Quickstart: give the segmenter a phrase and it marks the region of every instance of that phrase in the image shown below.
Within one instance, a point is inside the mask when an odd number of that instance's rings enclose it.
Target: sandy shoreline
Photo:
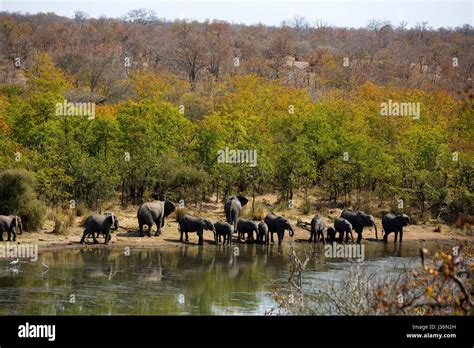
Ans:
[[[167,218],[161,236],[153,236],[157,226],[153,227],[152,237],[139,237],[137,229],[136,206],[125,210],[114,210],[120,221],[120,228],[112,233],[112,238],[108,247],[117,248],[126,248],[179,247],[186,244],[179,241],[178,225],[173,214]],[[38,232],[31,233],[25,232],[17,238],[17,244],[33,244],[38,245],[38,251],[42,252],[74,248],[103,247],[103,236],[98,238],[100,244],[94,246],[92,238],[86,239],[86,244],[82,246],[79,242],[82,236],[83,230],[79,225],[81,218],[78,217],[74,226],[70,227],[65,235],[60,235],[52,233],[54,225],[53,221],[48,220]],[[439,224],[409,225],[404,230],[404,241],[425,240],[463,241],[470,243],[474,243],[474,236],[450,226]],[[294,237],[289,237],[286,233],[283,244],[288,245],[292,242],[308,242],[309,232],[297,226],[296,222],[298,217],[307,222],[311,221],[312,215],[300,215],[294,216],[290,213],[284,212],[278,214],[287,216],[293,225],[295,232]],[[220,207],[211,206],[214,209],[193,213],[193,214],[211,219],[211,221],[224,220],[224,214]],[[214,245],[212,231],[204,231],[204,247],[210,247]],[[371,229],[364,229],[363,238],[363,243],[371,243],[364,238],[375,239],[375,232]],[[197,245],[198,238],[196,234],[190,233],[188,245]],[[382,230],[380,219],[376,219],[380,239]],[[238,241],[234,234],[234,244],[244,243]],[[389,238],[389,243],[393,243],[393,233]],[[441,232],[437,231],[441,225]],[[338,215],[337,211],[332,215]]]

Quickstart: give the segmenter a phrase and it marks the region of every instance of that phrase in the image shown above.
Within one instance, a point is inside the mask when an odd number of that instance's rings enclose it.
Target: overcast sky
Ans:
[[[29,13],[52,12],[64,16],[71,17],[78,8],[93,17],[120,17],[133,9],[144,8],[154,10],[159,18],[174,19],[195,19],[201,21],[208,19],[218,19],[236,23],[278,25],[284,20],[291,18],[296,15],[305,17],[310,24],[320,20],[329,25],[341,27],[365,27],[370,19],[387,20],[396,25],[403,21],[408,23],[409,27],[424,21],[434,28],[445,27],[454,27],[468,24],[473,25],[473,0],[446,0],[442,1],[428,0],[407,1],[403,0],[298,0],[294,1],[282,0],[243,0],[239,1],[231,0],[181,0],[175,1],[165,0],[17,0],[0,0],[0,11]]]

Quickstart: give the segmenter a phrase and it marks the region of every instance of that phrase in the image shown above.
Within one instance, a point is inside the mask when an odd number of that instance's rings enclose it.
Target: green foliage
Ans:
[[[222,197],[239,192],[252,196],[272,192],[279,192],[282,210],[287,208],[289,199],[299,191],[305,194],[304,204],[300,207],[304,213],[311,213],[308,194],[315,186],[322,195],[320,199],[370,210],[372,203],[423,217],[429,214],[453,221],[458,213],[473,214],[473,187],[472,110],[468,101],[457,100],[447,94],[388,86],[380,87],[368,82],[349,91],[332,88],[315,104],[306,91],[290,87],[252,75],[235,76],[209,86],[212,90],[194,88],[188,83],[169,73],[152,73],[145,70],[131,75],[130,82],[133,98],[114,104],[97,105],[95,118],[55,115],[55,103],[64,101],[64,94],[72,89],[69,78],[46,55],[38,55],[27,75],[29,79],[25,88],[1,87],[0,95],[0,169],[27,169],[36,174],[38,195],[50,205],[65,205],[73,199],[83,207],[96,207],[99,201],[120,199],[123,205],[140,203],[153,195],[163,198],[198,202],[212,194]],[[380,103],[389,99],[421,103],[421,117],[418,121],[408,117],[385,117],[380,115]],[[218,163],[218,151],[227,149],[257,151],[256,167],[245,163]],[[256,211],[247,211],[248,216],[261,216],[257,206]],[[15,153],[21,153],[21,161],[15,161]],[[459,160],[453,161],[453,152],[458,152]],[[398,208],[399,199],[404,201],[404,208]],[[180,104],[185,106],[184,113],[180,112]]]
[[[35,182],[33,175],[27,171],[21,170],[6,170],[0,173],[0,215],[19,215],[26,230],[33,230],[42,226],[46,211],[45,206],[37,198],[34,190]]]

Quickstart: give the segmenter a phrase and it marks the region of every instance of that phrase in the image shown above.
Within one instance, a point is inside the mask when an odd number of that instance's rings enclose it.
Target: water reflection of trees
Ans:
[[[238,244],[230,246],[222,245],[212,248],[184,245],[175,250],[132,249],[128,257],[122,251],[104,247],[87,248],[76,250],[66,250],[44,254],[41,260],[27,269],[27,276],[15,279],[11,278],[1,278],[2,285],[8,284],[12,288],[10,292],[11,303],[17,306],[18,313],[27,314],[54,314],[77,315],[100,314],[140,314],[145,315],[190,313],[195,314],[213,314],[216,308],[234,308],[251,311],[259,300],[259,293],[269,291],[270,282],[285,266],[284,253],[276,246]],[[16,313],[12,306],[0,306],[0,313],[6,314]],[[42,261],[50,266],[50,271],[42,276]],[[179,294],[184,295],[184,303],[180,303]],[[75,296],[76,303],[70,303],[71,295]]]

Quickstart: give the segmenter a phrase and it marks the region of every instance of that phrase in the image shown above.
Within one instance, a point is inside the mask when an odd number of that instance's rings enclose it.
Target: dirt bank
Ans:
[[[174,247],[182,245],[179,241],[178,225],[173,214],[167,219],[160,237],[139,237],[136,214],[138,207],[130,207],[125,210],[117,208],[113,210],[120,220],[120,229],[112,233],[111,247]],[[40,252],[54,249],[91,247],[92,239],[87,240],[86,246],[79,244],[82,234],[82,229],[79,225],[82,218],[77,217],[74,226],[70,227],[65,235],[52,234],[54,224],[53,220],[47,220],[42,229],[34,233],[25,233],[17,238],[17,243],[33,243],[38,245]],[[423,240],[460,240],[474,243],[474,236],[460,230],[441,224],[408,225],[404,230],[404,241]],[[297,218],[309,222],[313,215],[301,215],[298,209],[294,209],[276,213],[288,217],[294,226],[295,234],[291,239],[287,234],[283,243],[304,242],[309,238],[309,232],[297,226]],[[222,203],[207,203],[194,207],[188,207],[191,214],[207,218],[214,222],[218,220],[225,220]],[[333,209],[322,213],[329,224],[339,215],[341,210]],[[205,245],[214,244],[212,232],[206,230],[204,234]],[[375,232],[371,229],[365,229],[364,238],[375,239]],[[190,234],[190,244],[197,244],[197,234]],[[381,223],[378,218],[377,223],[379,231],[379,238],[381,238]],[[393,242],[393,233],[390,237],[389,242]],[[103,242],[103,238],[99,236],[99,242]],[[371,243],[364,239],[363,243]],[[157,230],[155,225],[153,231]]]

